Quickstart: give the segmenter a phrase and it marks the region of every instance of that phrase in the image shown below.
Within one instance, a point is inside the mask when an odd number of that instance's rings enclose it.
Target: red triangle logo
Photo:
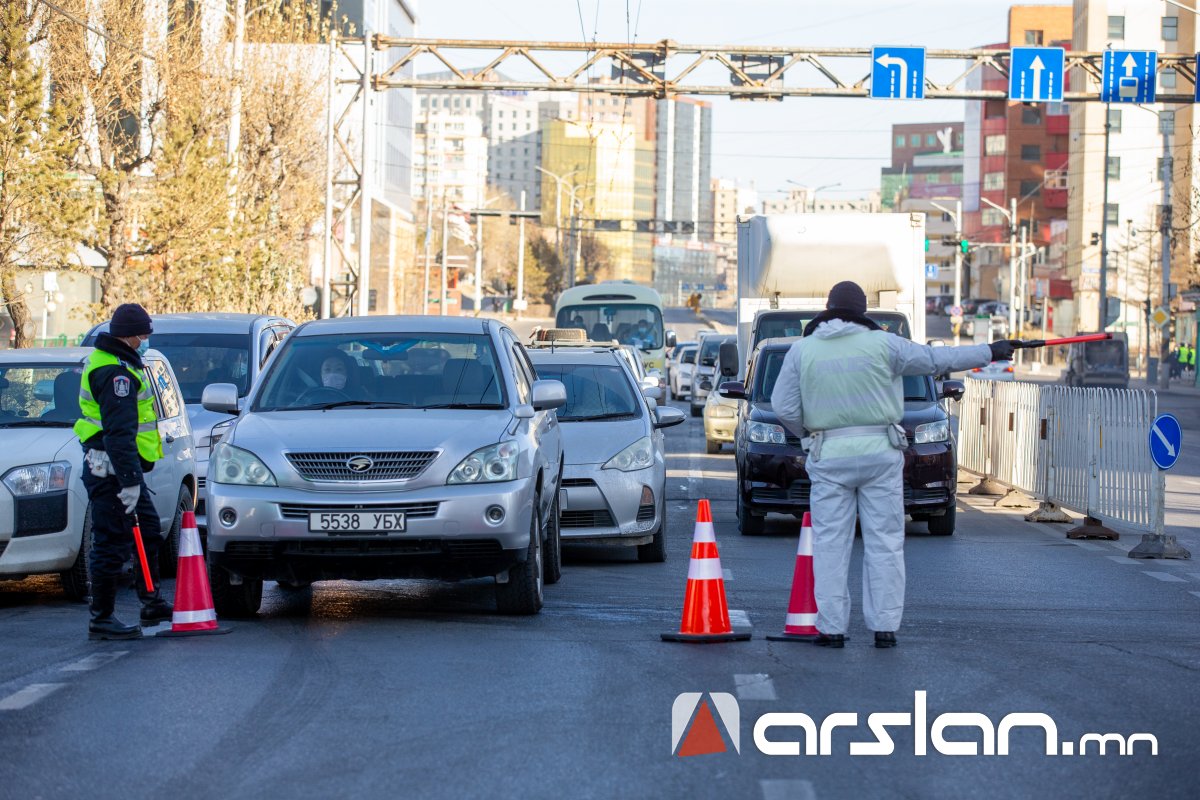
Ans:
[[[691,726],[677,751],[677,755],[681,757],[727,752],[727,748],[707,701],[701,700]]]

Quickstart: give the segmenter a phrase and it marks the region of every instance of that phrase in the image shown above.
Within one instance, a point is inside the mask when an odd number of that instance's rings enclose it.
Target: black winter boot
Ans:
[[[90,607],[91,615],[88,631],[90,640],[119,640],[140,638],[142,634],[141,627],[134,625],[126,625],[113,615],[117,589],[117,581],[115,577],[99,578],[92,577],[92,594]]]
[[[875,632],[875,647],[880,649],[896,647],[897,643],[896,637],[894,632]]]
[[[845,634],[829,634],[819,633],[817,638],[813,641],[815,645],[837,649],[845,648]]]
[[[161,581],[159,573],[159,560],[157,551],[152,555],[148,554],[148,562],[151,578],[154,584],[154,593],[146,591],[145,583],[141,573],[140,564],[136,564],[137,568],[135,575],[135,585],[142,608],[140,615],[140,620],[143,625],[152,626],[172,619],[173,611],[173,605],[162,598],[161,593]]]

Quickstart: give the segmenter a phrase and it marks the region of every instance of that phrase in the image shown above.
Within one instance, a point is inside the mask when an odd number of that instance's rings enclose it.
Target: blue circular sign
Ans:
[[[1180,423],[1172,414],[1161,414],[1153,422],[1148,435],[1148,441],[1151,457],[1154,462],[1160,469],[1165,470],[1169,469],[1175,465],[1181,451],[1182,433]]]

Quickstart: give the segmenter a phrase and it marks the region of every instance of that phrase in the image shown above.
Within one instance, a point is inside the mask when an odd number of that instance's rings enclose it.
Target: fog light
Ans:
[[[501,523],[504,519],[505,515],[505,511],[503,507],[497,505],[493,505],[488,508],[485,513],[485,517],[489,523],[495,525]]]
[[[221,510],[219,514],[219,518],[222,524],[227,527],[231,527],[237,522],[237,514],[234,509],[226,507]]]

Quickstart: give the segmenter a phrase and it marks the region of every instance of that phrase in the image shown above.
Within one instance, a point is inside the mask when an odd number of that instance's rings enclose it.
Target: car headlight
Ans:
[[[750,421],[747,426],[747,434],[751,442],[760,443],[786,444],[786,437],[784,428],[779,425],[754,421]]]
[[[916,426],[914,433],[914,443],[919,444],[941,442],[946,441],[950,438],[949,424],[948,420],[942,420]]]
[[[715,402],[710,404],[708,411],[709,415],[715,418],[731,418],[737,416],[737,409],[721,403]]]
[[[215,424],[208,437],[201,437],[198,447],[202,448],[207,447],[215,447],[230,432],[236,419],[231,419]]]
[[[264,462],[251,452],[226,443],[220,443],[214,448],[208,472],[208,480],[220,484],[260,486],[277,486],[276,478]]]
[[[70,469],[70,462],[62,461],[30,465],[15,468],[7,472],[3,478],[4,485],[17,497],[37,495],[63,491],[67,488]]]
[[[654,451],[651,439],[647,436],[636,441],[615,455],[603,465],[601,469],[615,469],[628,472],[644,469],[654,465]]]
[[[519,453],[519,447],[514,441],[507,441],[478,449],[462,460],[451,472],[447,480],[447,484],[465,484],[510,481],[516,479]]]

